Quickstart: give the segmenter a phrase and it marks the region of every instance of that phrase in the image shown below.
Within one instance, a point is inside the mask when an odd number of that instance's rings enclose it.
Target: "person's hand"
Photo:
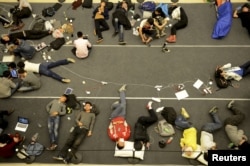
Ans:
[[[13,141],[16,143],[18,143],[20,141],[19,137],[13,137]]]
[[[52,112],[51,115],[52,116],[57,116],[58,114],[57,110],[56,112]]]
[[[90,130],[88,133],[88,136],[91,136],[92,134],[92,132]]]
[[[82,122],[78,122],[78,126],[83,126],[83,123]]]
[[[150,144],[148,141],[146,144],[146,147],[149,151]]]

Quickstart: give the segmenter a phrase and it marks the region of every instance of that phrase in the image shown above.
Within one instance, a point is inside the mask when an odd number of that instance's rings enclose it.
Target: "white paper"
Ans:
[[[193,85],[193,88],[194,86],[197,90],[198,89],[203,85],[203,80],[202,82],[199,78]]]
[[[180,91],[176,93],[175,94],[178,100],[179,100],[189,97],[189,96],[186,90],[181,90],[183,91]]]

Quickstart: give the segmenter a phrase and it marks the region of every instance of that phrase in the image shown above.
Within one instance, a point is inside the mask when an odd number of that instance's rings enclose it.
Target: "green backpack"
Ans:
[[[3,72],[8,70],[8,66],[4,63],[0,63],[0,76],[2,77],[3,76]]]

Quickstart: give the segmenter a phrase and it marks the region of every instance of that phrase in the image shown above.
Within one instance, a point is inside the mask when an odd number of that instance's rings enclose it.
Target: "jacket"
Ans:
[[[143,125],[142,124],[137,122],[135,125],[134,132],[134,139],[135,143],[137,141],[141,141],[145,143],[149,142],[149,135],[147,133],[147,128]]]
[[[186,129],[183,131],[183,139],[182,137],[180,141],[180,145],[183,149],[184,146],[192,147],[192,148],[194,152],[197,148],[197,130],[193,127]]]
[[[117,9],[116,9],[112,16],[113,16],[112,20],[113,22],[115,18],[118,18],[119,22],[119,24],[122,24],[123,25],[125,30],[130,30],[132,28],[131,25],[131,24],[126,14],[126,11],[124,9],[120,8],[119,8]]]
[[[233,71],[241,70],[241,68],[239,67],[232,67],[231,63],[227,63],[229,64],[226,64],[219,68],[226,74],[223,75],[226,80],[230,80],[233,79],[237,81],[240,81],[242,78],[243,77]]]
[[[0,87],[1,91],[0,92],[0,98],[6,98],[11,96],[11,89],[16,88],[16,84],[14,82],[7,78],[3,77],[4,78],[0,78]]]
[[[227,134],[228,137],[232,143],[236,146],[238,146],[242,139],[243,138],[245,138],[247,141],[247,137],[244,135],[244,131],[240,129],[239,130],[237,126],[234,126],[229,124],[225,126],[225,130]]]

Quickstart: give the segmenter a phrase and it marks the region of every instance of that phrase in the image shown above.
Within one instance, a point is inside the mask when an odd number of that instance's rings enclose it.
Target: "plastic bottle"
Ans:
[[[172,142],[173,138],[174,137],[169,137],[168,141],[167,139],[167,144],[170,144]]]

